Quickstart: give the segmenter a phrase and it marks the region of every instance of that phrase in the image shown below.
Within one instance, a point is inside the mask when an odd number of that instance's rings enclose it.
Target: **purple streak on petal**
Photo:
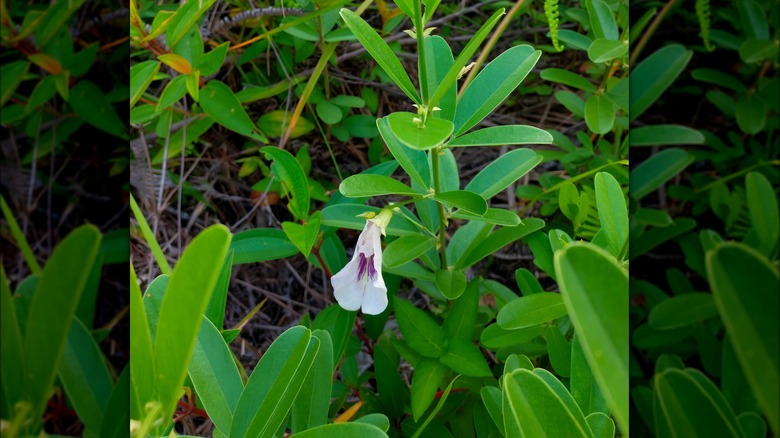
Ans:
[[[377,272],[375,268],[373,258],[374,260],[374,254],[372,254],[368,259],[368,271],[369,279],[373,282],[376,277]]]
[[[366,258],[364,253],[361,252],[359,255],[358,279],[362,279],[366,271],[367,266],[368,262]],[[368,269],[373,269],[373,268],[369,263],[370,268]]]

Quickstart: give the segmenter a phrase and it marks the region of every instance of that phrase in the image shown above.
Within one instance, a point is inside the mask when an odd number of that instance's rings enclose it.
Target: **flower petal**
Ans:
[[[341,289],[334,290],[334,296],[341,307],[349,311],[355,311],[361,308],[363,303],[365,290],[358,283],[353,283],[352,285],[348,285]]]
[[[382,313],[386,309],[388,304],[387,290],[380,272],[378,279],[374,282],[367,282],[362,303],[362,310],[364,314],[375,315]]]
[[[364,290],[357,277],[359,266],[358,258],[354,258],[340,271],[331,277],[331,282],[334,289],[334,295],[340,306],[347,310],[355,311],[359,309],[363,300]]]

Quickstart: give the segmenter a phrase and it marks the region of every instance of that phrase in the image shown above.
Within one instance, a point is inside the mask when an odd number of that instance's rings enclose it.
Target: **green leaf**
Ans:
[[[744,437],[749,438],[762,438],[767,436],[767,427],[762,417],[754,412],[742,412],[737,418]]]
[[[439,358],[442,363],[457,373],[467,376],[476,377],[488,377],[492,376],[490,369],[484,357],[478,348],[469,341],[461,338],[454,338],[449,340],[446,353]]]
[[[774,434],[780,433],[780,370],[779,326],[777,315],[780,304],[777,291],[779,286],[778,269],[762,255],[746,245],[738,243],[725,243],[706,253],[706,268],[714,299],[737,357],[744,373]]]
[[[565,43],[566,47],[584,51],[587,51],[591,45],[593,40],[587,36],[579,33],[573,30],[567,29],[558,29],[558,37],[561,42]]]
[[[479,281],[473,281],[468,284],[463,293],[454,302],[443,323],[443,328],[447,337],[452,338],[459,337],[465,339],[470,340],[476,324],[479,298]]]
[[[9,360],[0,367],[0,380],[5,412],[13,412],[15,403],[25,399],[25,368],[22,341],[22,336],[13,301],[13,299],[4,267],[0,264],[0,353],[2,357],[19,358],[15,360]]]
[[[757,134],[763,130],[766,124],[766,108],[764,103],[759,97],[754,94],[744,94],[739,97],[736,104],[735,113],[737,123],[741,130],[746,133],[752,135]]]
[[[540,76],[542,79],[558,83],[591,93],[595,93],[597,91],[597,87],[587,79],[577,74],[564,69],[554,68],[548,68],[540,71]]]
[[[355,422],[349,423],[336,423],[320,426],[291,435],[290,438],[386,438],[387,434],[379,428],[371,424],[362,423],[357,420]]]
[[[453,300],[461,296],[466,287],[467,280],[465,274],[461,271],[454,271],[447,269],[441,269],[436,272],[435,277],[436,285],[441,293],[448,299]]]
[[[264,134],[257,129],[238,99],[230,88],[222,82],[215,80],[210,80],[200,91],[200,104],[204,112],[208,114],[212,119],[221,125],[230,130],[253,139],[262,143],[267,143],[267,139]],[[195,0],[190,0],[191,4]],[[212,2],[215,0],[207,0]]]
[[[708,293],[686,293],[686,294],[673,297],[665,300],[656,305],[650,312],[648,319],[650,326],[658,330],[668,330],[688,326],[700,322],[717,315],[718,311],[712,296]]]
[[[181,388],[187,373],[187,365],[194,349],[201,321],[221,268],[221,263],[227,253],[230,237],[228,229],[221,225],[214,225],[201,232],[187,247],[173,271],[160,307],[159,316],[154,344],[154,360],[156,367],[155,379],[158,397],[163,409],[163,419],[173,414],[177,401],[181,395]]]
[[[770,39],[770,30],[766,15],[761,5],[755,1],[751,0],[746,0],[738,4],[739,18],[744,32],[749,37],[766,40]]]
[[[131,376],[130,381],[130,417],[135,420],[141,420],[145,413],[144,407],[149,402],[154,400],[154,384],[155,368],[151,335],[146,311],[142,299],[142,295],[135,272],[131,263],[130,272],[130,358],[128,367]],[[122,430],[126,430],[126,423]]]
[[[218,279],[213,292],[211,296],[206,310],[205,315],[213,324],[219,330],[223,330],[228,291],[233,264],[235,251],[229,250],[227,255],[222,265]]]
[[[652,192],[683,170],[694,161],[694,157],[685,150],[676,148],[665,149],[655,154],[654,154],[634,168],[630,175],[630,182],[629,192],[637,201]]]
[[[342,110],[335,105],[327,101],[323,100],[316,105],[316,112],[319,118],[325,123],[329,125],[334,125],[338,123],[342,120],[343,116]]]
[[[420,185],[423,189],[427,189],[431,184],[430,166],[429,166],[425,152],[412,148],[406,146],[398,140],[391,129],[387,117],[375,119],[378,130],[389,150],[396,160],[413,181]]]
[[[629,86],[629,121],[634,120],[652,105],[660,96],[674,81],[685,68],[693,54],[693,50],[687,50],[684,46],[677,44],[670,44],[656,51],[645,59],[633,69]]]
[[[613,254],[620,259],[627,250],[629,230],[628,219],[628,212],[625,197],[619,183],[610,173],[604,172],[598,172],[595,177],[595,190],[597,209],[602,230],[606,233],[606,237]]]
[[[414,421],[417,422],[431,404],[437,391],[447,372],[448,368],[435,359],[424,358],[417,363],[414,369],[411,385],[411,403]]]
[[[364,423],[376,426],[383,431],[386,432],[389,430],[390,423],[388,418],[384,414],[378,413],[375,413],[366,415],[354,420],[354,423]]]
[[[703,374],[693,369],[682,370],[671,368],[656,375],[654,379],[656,406],[654,413],[657,431],[668,429],[675,436],[707,435],[711,436],[738,437],[742,436],[736,417],[715,386]],[[659,422],[665,422],[664,426],[659,427]],[[695,410],[691,411],[690,406],[696,406]]]
[[[628,431],[629,392],[628,387],[628,306],[628,276],[626,271],[613,257],[597,246],[591,244],[569,245],[555,254],[555,269],[565,305],[592,371],[622,431]],[[591,275],[596,271],[600,275]]]
[[[427,150],[435,148],[439,146],[446,141],[452,133],[454,128],[453,123],[447,120],[429,117],[424,126],[415,122],[418,118],[417,114],[406,112],[396,112],[386,116],[390,130],[401,143],[413,149],[422,150]]]
[[[519,345],[530,342],[541,334],[543,326],[539,325],[530,326],[522,329],[508,330],[501,328],[499,324],[491,324],[483,330],[480,336],[480,341],[484,347],[496,350],[507,347]]]
[[[59,376],[64,388],[80,419],[84,423],[86,430],[96,433],[101,430],[101,424],[104,418],[104,410],[111,397],[113,386],[113,382],[109,373],[102,353],[89,330],[78,319],[74,319],[68,334],[68,339],[63,352],[62,362],[59,368]],[[116,415],[112,411],[109,415]]]
[[[260,149],[260,152],[265,154],[267,158],[272,159],[273,163],[271,169],[273,173],[282,183],[291,198],[288,204],[288,208],[295,218],[302,220],[308,216],[310,204],[310,199],[308,179],[300,164],[291,153],[283,149],[276,147],[268,146]]]
[[[5,104],[10,98],[16,89],[23,80],[29,69],[30,63],[23,60],[18,60],[4,65],[1,71],[0,82],[0,86],[2,91],[0,95],[0,106],[5,106]]]
[[[257,120],[257,124],[260,131],[273,138],[280,138],[284,135],[292,120],[292,113],[282,110],[274,110],[264,114]],[[314,129],[314,124],[304,117],[299,117],[290,135],[290,139],[294,139],[302,136],[310,132]]]
[[[515,272],[515,279],[519,289],[524,296],[544,292],[544,290],[538,280],[532,272],[525,268],[518,268]]]
[[[203,407],[218,430],[227,436],[230,435],[231,422],[239,399],[244,389],[243,384],[231,352],[218,329],[204,316],[198,333],[196,342],[188,368],[188,373]]]
[[[536,218],[529,218],[519,225],[512,227],[505,227],[491,234],[465,253],[455,261],[454,268],[459,269],[470,266],[512,242],[538,230],[544,226],[544,221]]]
[[[91,225],[84,225],[69,233],[67,237],[58,244],[46,264],[36,287],[29,309],[23,343],[27,398],[31,405],[30,417],[35,421],[43,414],[46,402],[50,397],[50,392],[66,346],[69,330],[80,298],[97,257],[101,237],[97,228]]]
[[[230,246],[230,250],[234,252],[234,264],[241,264],[273,260],[288,257],[297,253],[299,250],[294,244],[290,242],[282,230],[267,228],[256,228],[240,232],[233,237]]]
[[[335,304],[327,307],[318,313],[312,324],[312,329],[316,331],[320,329],[328,332],[332,341],[333,349],[333,371],[340,360],[346,349],[354,324],[357,312],[347,311],[342,308],[339,305]]]
[[[91,82],[86,80],[80,80],[71,90],[71,99],[68,101],[74,110],[84,121],[97,128],[103,131],[126,140],[127,136],[124,132],[126,128],[125,124],[119,117],[103,91],[98,86]]]
[[[333,356],[334,352],[331,338],[327,331],[321,330],[314,330],[311,335],[320,340],[320,348],[298,396],[292,406],[290,423],[293,433],[326,424],[328,417],[328,409],[331,397],[334,362]]]
[[[428,84],[428,90],[436,90],[441,82],[444,80],[454,64],[454,58],[451,49],[445,39],[438,35],[430,36],[424,38],[424,49],[426,53],[426,65]],[[441,99],[437,104],[442,110],[433,114],[443,119],[453,121],[457,104],[457,88],[455,83],[452,83],[450,87],[443,95]],[[430,12],[426,7],[426,16]]]
[[[521,221],[517,213],[513,211],[496,208],[488,208],[486,212],[482,215],[477,215],[462,210],[454,211],[450,217],[472,221],[478,221],[490,224],[499,225],[507,227],[514,227],[520,224]]]
[[[634,147],[641,146],[703,144],[705,139],[700,131],[685,126],[677,125],[652,125],[650,126],[644,126],[631,129],[631,133],[629,137],[629,146]]]
[[[97,434],[98,437],[113,438],[121,438],[127,436],[127,426],[130,421],[130,411],[128,408],[128,402],[130,399],[130,367],[126,366],[121,373],[118,380],[114,386],[111,396],[105,408],[105,412],[111,413],[111,415],[105,415],[101,424],[101,428]]]
[[[585,103],[584,111],[586,123],[589,129],[594,133],[602,135],[611,131],[615,121],[615,111],[613,105],[607,97],[601,94],[589,96]]]
[[[587,50],[589,59],[595,63],[600,63],[612,61],[613,59],[620,58],[626,55],[628,52],[629,47],[628,40],[612,40],[600,38],[594,40]]]
[[[166,33],[166,41],[169,47],[173,48],[189,31],[201,15],[213,5],[216,0],[189,0],[177,9],[176,14],[172,17]]]
[[[765,60],[777,60],[778,54],[778,47],[777,42],[769,39],[761,39],[749,38],[742,42],[739,48],[739,55],[743,62],[750,64],[754,64],[759,63]]]
[[[586,0],[585,3],[588,13],[591,27],[597,39],[618,40],[618,27],[613,13],[607,3],[601,0]]]
[[[339,190],[342,195],[352,198],[388,195],[392,194],[408,196],[421,196],[421,194],[395,179],[381,175],[368,174],[365,173],[351,176],[343,180],[339,186]]]
[[[582,413],[561,383],[545,370],[537,368],[533,371],[520,368],[503,377],[503,420],[506,436],[526,436],[593,437]],[[551,386],[552,381],[557,382],[556,388]]]
[[[542,161],[543,157],[535,152],[531,149],[522,148],[513,150],[504,154],[487,166],[474,177],[464,189],[478,194],[486,200],[494,196],[527,173]]]
[[[200,71],[200,75],[204,77],[210,76],[217,73],[224,63],[229,47],[230,43],[226,42],[214,48],[202,56],[196,68]]]
[[[448,398],[454,384],[460,376],[458,374],[448,385],[443,392],[437,404],[422,424],[416,430],[412,438],[419,438],[421,434],[425,429],[438,414],[444,405]],[[435,436],[442,436],[442,431],[448,430],[441,426],[440,430],[436,432],[431,432]],[[437,423],[433,423],[436,424],[441,424]]]
[[[504,425],[502,409],[502,391],[498,388],[491,386],[483,386],[480,391],[480,395],[483,403],[489,415],[503,436],[505,435],[504,430]]]
[[[335,105],[347,108],[362,108],[366,106],[365,100],[362,98],[357,96],[343,95],[337,95],[330,100],[331,103]]]
[[[183,75],[179,75],[174,78],[167,84],[160,97],[155,111],[160,112],[177,102],[187,93],[187,88],[186,84],[187,76]]]
[[[199,71],[195,70],[185,76],[185,83],[187,90],[192,98],[196,102],[200,102],[199,95],[200,91],[199,86],[200,76]]]
[[[696,221],[689,218],[682,217],[677,219],[670,225],[655,227],[644,233],[641,236],[631,239],[629,251],[629,258],[634,259],[646,253],[664,242],[668,241],[689,231],[696,227]]]
[[[265,353],[253,371],[238,402],[230,431],[231,438],[250,436],[261,437],[272,437],[283,423],[310,369],[319,348],[319,340],[312,338],[310,331],[301,325],[287,330],[275,340]]]
[[[44,15],[37,24],[35,36],[36,43],[39,48],[45,46],[50,39],[63,29],[65,23],[75,11],[79,9],[85,0],[59,0],[48,6]]]
[[[8,228],[16,243],[28,268],[32,274],[39,275],[43,272],[30,246],[25,237],[24,233],[21,229],[14,215],[5,200],[4,196],[0,195],[0,208],[8,226]]]
[[[582,410],[585,415],[599,412],[607,414],[609,411],[606,401],[594,377],[585,355],[578,337],[575,332],[572,340],[571,361],[571,371],[570,390],[573,397]]]
[[[612,419],[604,413],[600,412],[594,412],[586,417],[586,420],[593,434],[594,438],[613,438],[615,435],[615,425]]]
[[[719,70],[704,68],[692,70],[691,75],[694,79],[728,88],[740,94],[743,94],[747,92],[747,87],[737,78],[732,75],[723,72]]]
[[[56,93],[55,82],[58,76],[56,75],[49,75],[41,79],[35,87],[28,100],[25,111],[28,113],[32,111],[52,98]]]
[[[465,190],[457,190],[453,191],[443,192],[433,196],[431,198],[451,208],[456,208],[480,216],[485,214],[488,208],[485,199],[478,194]]]
[[[418,94],[402,65],[385,41],[381,38],[373,28],[355,13],[347,9],[341,9],[340,14],[345,23],[369,53],[377,62],[399,88],[413,101],[417,104],[421,104]]]
[[[303,225],[297,224],[293,222],[286,221],[282,223],[282,227],[287,237],[301,252],[304,256],[308,258],[319,234],[322,216],[321,210],[312,214],[307,222]]]
[[[433,358],[442,357],[445,353],[446,344],[444,332],[428,314],[407,301],[395,298],[394,303],[396,317],[400,330],[409,346],[423,356]]]
[[[562,377],[571,377],[571,367],[572,345],[556,326],[549,326],[547,330],[547,341],[548,353],[551,365],[557,374]]]
[[[383,252],[383,266],[390,267],[398,267],[419,257],[436,246],[436,238],[425,235],[418,234],[414,235],[409,235],[400,237],[388,245]]]
[[[493,13],[485,22],[482,26],[472,37],[457,57],[452,66],[444,77],[439,82],[439,84],[431,96],[429,103],[429,107],[435,107],[443,97],[449,93],[452,87],[456,85],[457,78],[461,75],[461,71],[466,65],[501,17],[505,12],[504,8],[500,8]]]
[[[767,256],[770,257],[780,238],[780,217],[778,213],[778,203],[776,194],[769,180],[762,174],[758,172],[749,172],[746,177],[746,191],[748,208],[751,224],[757,235],[761,252]]]
[[[521,297],[513,300],[506,304],[498,313],[496,320],[499,326],[506,330],[526,328],[550,322],[567,314],[566,308],[561,295],[557,293],[546,292]]]
[[[529,45],[517,45],[505,51],[488,64],[467,87],[458,100],[454,121],[455,129],[455,136],[464,133],[473,127],[494,110],[522,81],[536,64],[541,55],[541,51],[535,50]]]
[[[130,69],[130,107],[132,109],[151,83],[158,72],[161,65],[158,61],[150,60],[133,65]]]
[[[445,145],[448,147],[492,146],[516,145],[525,144],[547,144],[553,142],[553,138],[547,131],[532,126],[522,125],[507,125],[484,128],[468,133],[452,139]]]
[[[403,408],[408,402],[408,392],[405,384],[399,372],[400,358],[391,341],[396,337],[389,332],[384,332],[379,338],[378,342],[374,346],[374,368],[377,385],[378,398],[384,409],[383,410],[389,417],[395,419],[400,418],[403,414]]]

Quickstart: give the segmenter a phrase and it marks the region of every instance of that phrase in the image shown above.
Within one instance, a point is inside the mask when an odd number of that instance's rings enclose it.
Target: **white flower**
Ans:
[[[334,291],[334,295],[340,306],[346,310],[355,311],[362,308],[363,313],[374,315],[381,313],[388,306],[387,289],[381,273],[382,261],[381,235],[385,235],[385,230],[392,215],[390,209],[383,209],[379,214],[367,220],[364,228],[360,235],[352,258],[345,267],[331,278]]]

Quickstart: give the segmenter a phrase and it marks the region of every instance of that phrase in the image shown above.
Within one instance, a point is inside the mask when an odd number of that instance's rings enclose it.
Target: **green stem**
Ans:
[[[446,226],[447,226],[443,204],[437,201],[437,207],[440,224],[438,232],[439,246],[441,257],[442,270],[448,268],[446,252]],[[434,194],[438,195],[440,193],[439,172],[439,149],[431,149],[431,158],[434,190]]]
[[[418,62],[418,74],[420,85],[422,104],[426,107],[429,101],[428,84],[426,62],[424,46],[424,29],[422,21],[423,20],[421,6],[420,2],[418,0],[416,7],[414,21],[414,30],[417,40]]]

